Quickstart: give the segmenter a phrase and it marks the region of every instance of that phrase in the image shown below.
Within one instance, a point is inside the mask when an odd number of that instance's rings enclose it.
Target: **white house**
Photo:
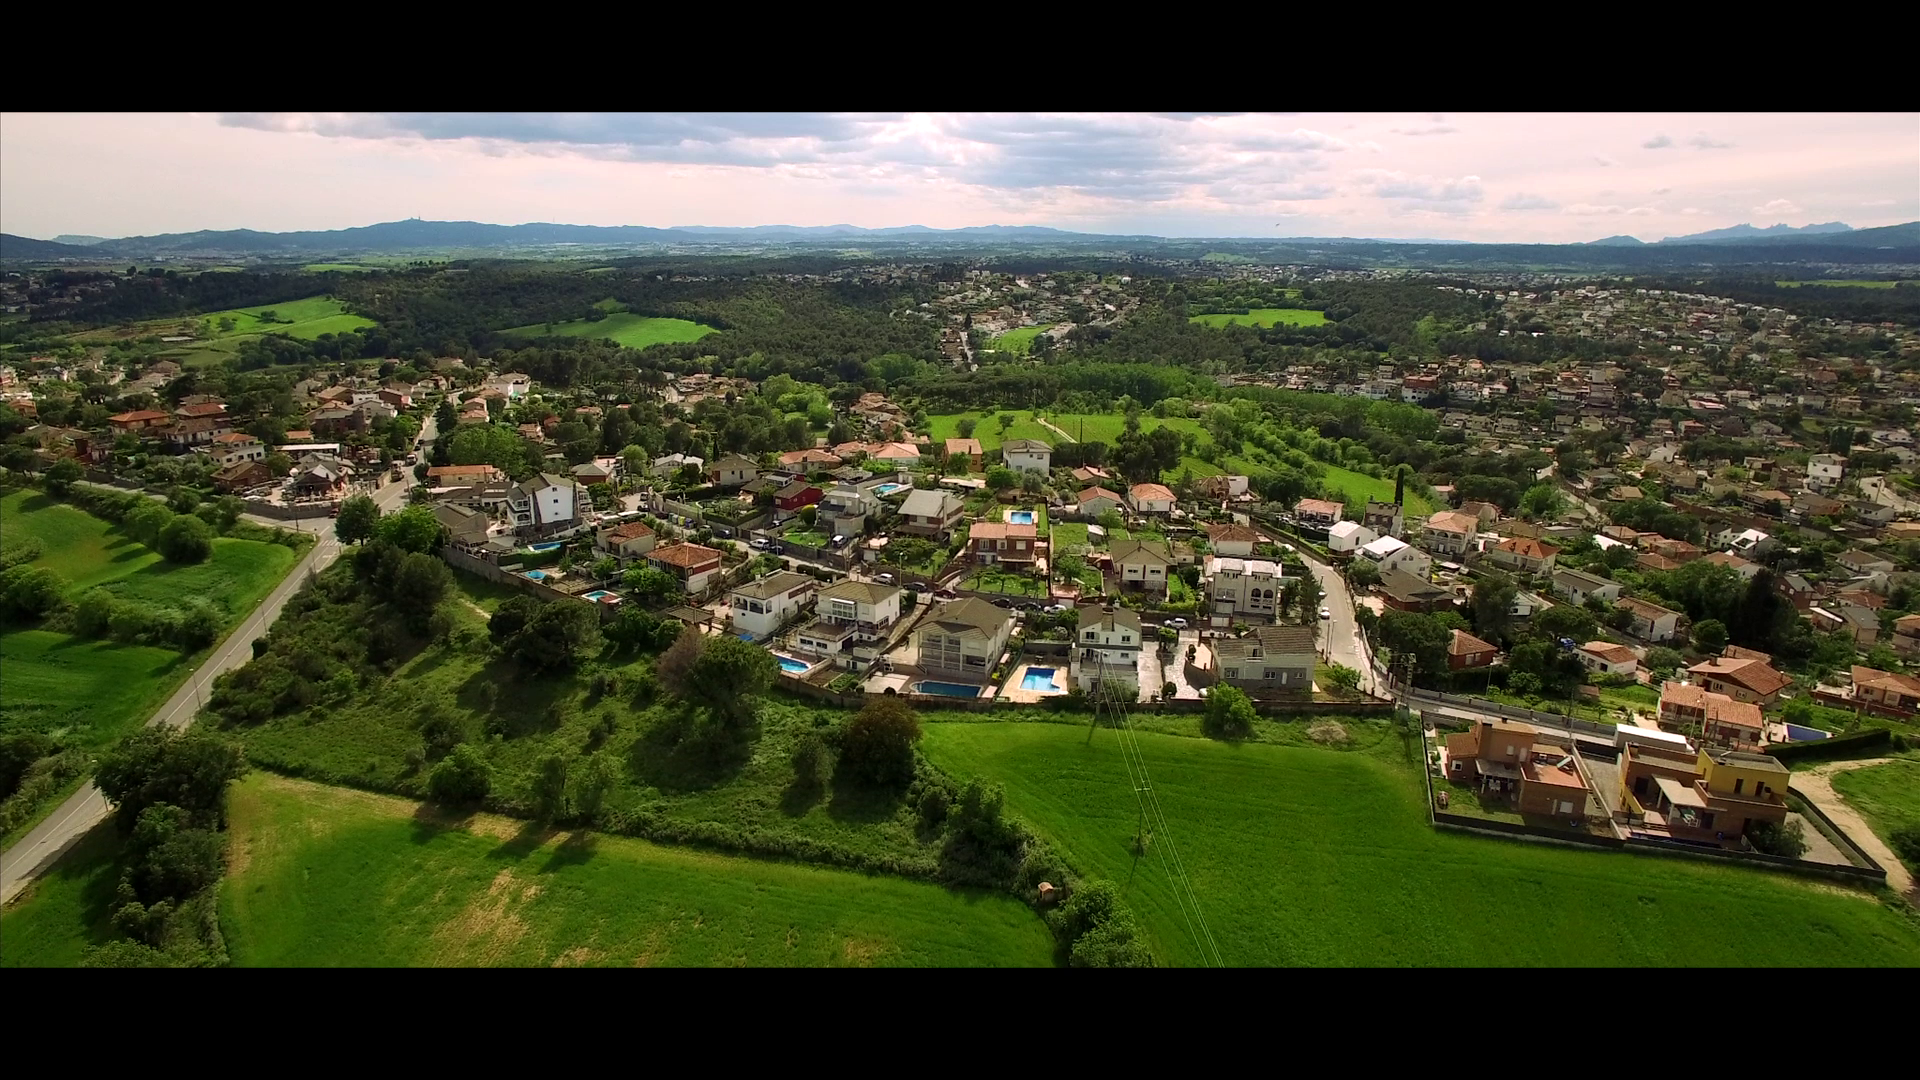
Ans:
[[[1004,442],[1000,447],[1005,466],[1017,472],[1029,472],[1045,475],[1051,472],[1051,446],[1039,440],[1027,439],[1015,439]]]
[[[1844,476],[1846,459],[1836,454],[1814,454],[1809,458],[1807,466],[1807,479],[1809,484],[1815,488],[1826,489],[1837,487]]]
[[[1153,592],[1165,593],[1168,589],[1168,578],[1174,561],[1166,544],[1158,541],[1120,540],[1112,542],[1110,556],[1123,588],[1138,588]]]
[[[901,590],[895,587],[850,580],[845,580],[818,591],[816,601],[816,619],[797,633],[797,646],[803,651],[828,657],[838,666],[851,670],[859,670],[877,659],[889,643],[900,613]]]
[[[751,636],[751,640],[758,641],[771,636],[785,623],[799,615],[818,587],[814,579],[804,574],[782,570],[743,584],[733,589],[730,594],[730,606],[734,633]]]
[[[1174,493],[1163,485],[1155,483],[1134,484],[1128,491],[1128,500],[1131,507],[1138,514],[1169,514],[1174,509],[1175,499]]]
[[[1350,521],[1339,521],[1328,529],[1328,548],[1332,553],[1353,553],[1378,539],[1378,535],[1361,524]]]
[[[624,560],[636,559],[651,551],[656,541],[656,535],[650,527],[643,522],[636,521],[604,529],[596,533],[594,546],[596,550]]]
[[[743,486],[757,479],[759,472],[757,462],[738,454],[729,454],[715,462],[709,471],[709,479],[718,486],[725,488],[731,488]]]
[[[1211,524],[1206,526],[1210,548],[1215,555],[1242,558],[1251,557],[1255,543],[1260,542],[1260,534],[1247,525],[1230,524]]]
[[[868,518],[881,513],[884,505],[871,488],[855,484],[841,483],[824,493],[817,506],[818,519],[831,535],[858,535],[863,531]]]
[[[918,625],[915,636],[918,649],[918,667],[925,672],[941,675],[961,675],[985,683],[1004,650],[1014,623],[1012,613],[978,598],[968,597],[942,604],[928,612]]]
[[[511,401],[523,397],[531,391],[532,377],[519,373],[504,373],[489,379],[486,385],[488,389],[500,391]]]
[[[1584,604],[1588,597],[1597,597],[1604,602],[1613,602],[1622,595],[1623,589],[1619,583],[1582,571],[1571,569],[1560,569],[1552,575],[1552,585],[1555,592],[1566,597],[1574,604]]]
[[[1076,511],[1083,517],[1099,517],[1107,512],[1120,509],[1123,504],[1122,496],[1099,486],[1091,486],[1078,493],[1075,500]]]
[[[549,473],[541,473],[513,487],[508,495],[507,508],[511,522],[517,530],[552,532],[573,526],[578,521],[577,512],[576,486],[572,478]]]
[[[1627,630],[1635,636],[1654,642],[1670,641],[1677,635],[1681,613],[1641,599],[1632,597],[1623,597],[1615,601],[1615,607],[1626,610],[1631,620]]]
[[[1424,546],[1430,551],[1441,554],[1462,555],[1468,551],[1478,530],[1479,522],[1474,515],[1453,511],[1442,511],[1429,516],[1423,528],[1422,537]]]
[[[1104,681],[1128,700],[1137,700],[1139,685],[1138,668],[1144,642],[1144,636],[1138,614],[1124,607],[1088,605],[1081,607],[1070,665],[1070,674],[1076,685],[1090,692]]]
[[[1424,580],[1429,576],[1432,564],[1431,556],[1392,536],[1382,536],[1359,549],[1358,555],[1375,563],[1383,571],[1391,569],[1406,573]]]
[[[1588,671],[1603,675],[1633,675],[1637,669],[1638,661],[1631,649],[1626,646],[1603,641],[1590,641],[1579,647],[1575,652],[1576,657]]]
[[[650,471],[657,478],[669,478],[689,464],[698,471],[704,467],[704,460],[697,456],[676,453],[653,459]]]
[[[1281,565],[1275,561],[1215,555],[1207,560],[1205,587],[1213,623],[1216,627],[1230,625],[1235,622],[1273,622],[1277,615],[1279,595],[1283,587],[1283,575]]]

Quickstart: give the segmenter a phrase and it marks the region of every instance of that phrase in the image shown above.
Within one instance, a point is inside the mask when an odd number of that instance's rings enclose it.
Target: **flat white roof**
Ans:
[[[1629,725],[1619,725],[1616,729],[1616,743],[1636,738],[1673,745],[1679,748],[1686,748],[1689,744],[1684,735],[1660,730]]]

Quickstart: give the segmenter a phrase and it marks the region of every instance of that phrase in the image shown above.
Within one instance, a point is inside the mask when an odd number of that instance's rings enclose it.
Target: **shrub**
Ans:
[[[797,786],[806,790],[813,790],[820,787],[824,779],[827,750],[824,740],[818,732],[806,732],[796,742],[790,758],[795,776],[794,781]]]
[[[191,564],[205,561],[212,553],[213,530],[207,523],[196,517],[181,514],[167,523],[159,533],[157,549],[166,561],[181,564]]]
[[[1913,870],[1920,873],[1920,823],[1896,828],[1889,836],[1890,846],[1897,856]]]
[[[855,782],[877,787],[905,786],[914,776],[913,746],[921,734],[918,718],[910,706],[898,696],[873,697],[847,724],[840,741],[840,765]]]
[[[491,791],[491,767],[478,750],[470,744],[460,743],[431,772],[428,779],[428,791],[431,798],[443,804],[460,804],[477,802],[485,798]]]
[[[56,610],[60,605],[68,585],[65,579],[50,569],[28,565],[20,565],[0,572],[0,618],[22,622],[36,620]]]
[[[29,769],[41,759],[53,753],[59,747],[54,739],[38,732],[22,732],[0,735],[0,798],[11,796],[19,789]]]
[[[1048,916],[1048,922],[1073,967],[1152,967],[1151,954],[1139,936],[1136,923],[1124,904],[1117,887],[1109,881],[1093,881],[1076,889],[1066,902]]]
[[[1253,722],[1257,716],[1252,701],[1245,692],[1234,686],[1222,684],[1214,687],[1209,696],[1203,722],[1205,733],[1213,738],[1234,739],[1244,738],[1251,733]]]
[[[1760,823],[1750,827],[1746,833],[1747,838],[1755,849],[1761,853],[1795,859],[1803,857],[1808,848],[1803,827],[1799,821],[1790,821],[1783,824]]]

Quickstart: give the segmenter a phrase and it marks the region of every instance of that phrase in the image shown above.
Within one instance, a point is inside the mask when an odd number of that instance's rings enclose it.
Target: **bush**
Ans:
[[[876,787],[895,787],[909,784],[914,776],[913,746],[921,734],[918,718],[910,706],[898,696],[878,696],[871,699],[847,725],[840,739],[840,765],[854,782]]]
[[[22,622],[33,621],[53,612],[60,606],[68,585],[65,579],[50,569],[28,565],[19,565],[0,572],[0,619]]]
[[[18,791],[28,771],[36,762],[54,753],[59,744],[51,737],[35,732],[0,734],[0,798],[9,797]]]
[[[1226,684],[1216,685],[1210,692],[1203,721],[1203,728],[1209,737],[1225,739],[1244,738],[1251,733],[1257,714],[1249,696],[1239,688]]]
[[[1889,843],[1893,851],[1908,867],[1916,872],[1920,872],[1920,824],[1898,827],[1889,835]]]
[[[1746,837],[1755,849],[1761,853],[1788,858],[1802,858],[1808,849],[1803,827],[1799,821],[1790,821],[1783,824],[1761,823],[1751,826],[1746,833]]]
[[[807,732],[796,741],[790,760],[795,774],[794,783],[804,790],[815,790],[820,787],[824,779],[827,750],[824,739],[816,732]]]
[[[196,517],[181,515],[175,517],[164,526],[159,533],[157,549],[165,560],[178,564],[192,564],[205,561],[212,553],[213,530],[207,523]]]
[[[473,803],[484,799],[492,791],[491,767],[478,750],[470,744],[460,743],[429,773],[428,792],[434,801],[449,805]]]
[[[1047,917],[1049,925],[1067,956],[1070,965],[1076,967],[1152,967],[1151,953],[1140,938],[1135,920],[1124,905],[1117,886],[1107,881],[1094,881],[1076,889],[1066,902]]]

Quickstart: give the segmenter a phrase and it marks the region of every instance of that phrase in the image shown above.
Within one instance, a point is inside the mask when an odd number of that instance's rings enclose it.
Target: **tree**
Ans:
[[[986,471],[985,482],[988,488],[996,493],[1004,492],[1018,485],[1018,478],[1012,470],[1003,466],[994,466]]]
[[[31,621],[52,612],[60,605],[68,587],[67,580],[51,569],[30,564],[20,564],[0,572],[0,616],[17,621]]]
[[[1346,576],[1350,585],[1357,589],[1366,589],[1378,583],[1380,576],[1378,565],[1367,559],[1355,559],[1347,567]]]
[[[756,696],[772,684],[778,666],[770,653],[732,636],[702,637],[689,663],[669,665],[669,655],[683,648],[681,639],[662,657],[658,670],[661,679],[672,693],[686,701],[706,706],[723,725],[736,729],[745,728],[755,717],[757,705]]]
[[[973,417],[962,417],[956,423],[956,431],[958,438],[967,439],[972,437],[976,428],[977,422]]]
[[[48,468],[45,474],[46,485],[49,491],[55,495],[64,496],[70,491],[74,482],[82,478],[84,471],[77,462],[69,458],[61,458]]]
[[[378,519],[373,530],[373,536],[404,551],[425,554],[436,554],[445,542],[446,530],[428,505],[415,505]]]
[[[596,610],[583,604],[530,601],[538,607],[525,621],[524,626],[506,640],[504,652],[532,673],[556,671],[572,666],[578,658],[599,640]]]
[[[143,729],[124,738],[101,754],[94,781],[115,809],[116,819],[123,831],[131,831],[146,808],[162,801],[185,810],[195,827],[218,829],[225,826],[226,786],[245,772],[245,763],[234,743],[199,732],[180,733],[165,727]]]
[[[1552,520],[1565,510],[1566,500],[1559,488],[1550,482],[1542,482],[1529,487],[1521,497],[1520,509],[1523,516],[1532,520]]]
[[[192,564],[205,561],[212,553],[213,531],[207,523],[192,515],[179,515],[165,525],[158,538],[158,552],[169,562],[180,564]]]
[[[565,816],[567,811],[568,779],[567,761],[560,753],[552,752],[542,757],[538,763],[532,787],[536,820],[545,823]]]
[[[1782,823],[1764,822],[1753,824],[1747,828],[1745,835],[1754,848],[1761,853],[1795,859],[1802,858],[1808,849],[1803,825],[1797,820]]]
[[[1067,953],[1069,965],[1076,967],[1152,967],[1151,953],[1139,936],[1136,923],[1124,904],[1119,890],[1111,881],[1097,880],[1078,887],[1064,904],[1047,916],[1048,924]]]
[[[616,767],[610,754],[602,752],[588,756],[583,767],[575,771],[574,789],[571,796],[572,809],[581,822],[592,823],[599,813],[607,794],[617,779]]]
[[[1693,625],[1691,636],[1694,647],[1697,651],[1710,654],[1717,654],[1726,647],[1728,640],[1727,626],[1718,620],[1708,619]]]
[[[1003,436],[1011,427],[1015,423],[1016,417],[1011,413],[999,413],[994,418],[1000,431]]]
[[[1582,608],[1567,604],[1557,604],[1533,616],[1531,629],[1536,634],[1556,641],[1563,638],[1572,640],[1577,645],[1595,639],[1598,629],[1598,624],[1593,615]]]
[[[1654,646],[1648,650],[1643,662],[1648,671],[1657,677],[1672,673],[1683,661],[1682,655],[1676,650],[1663,646]]]
[[[638,598],[654,602],[664,602],[678,595],[681,591],[679,581],[670,574],[657,568],[648,566],[638,566],[627,571],[623,579],[624,586]]]
[[[126,513],[122,521],[122,528],[133,539],[150,548],[157,548],[160,533],[175,515],[166,506],[150,501],[144,501]]]
[[[344,501],[334,524],[335,536],[344,543],[361,543],[373,536],[380,519],[379,507],[370,496],[362,494],[351,497]]]
[[[1203,725],[1208,735],[1215,738],[1234,739],[1243,738],[1250,734],[1257,713],[1250,698],[1243,690],[1229,684],[1221,683],[1212,688],[1207,701]]]
[[[846,726],[840,741],[840,765],[854,781],[874,787],[903,787],[912,781],[914,774],[914,744],[922,734],[916,714],[904,700],[896,696],[872,697]]]
[[[1476,633],[1487,641],[1498,643],[1506,637],[1511,623],[1511,612],[1519,587],[1510,579],[1503,575],[1488,572],[1473,588],[1470,606],[1472,621]]]
[[[491,767],[479,750],[471,744],[462,742],[434,767],[428,778],[428,793],[432,799],[443,804],[454,805],[476,802],[485,798],[491,792]]]
[[[410,552],[401,561],[395,572],[388,598],[400,611],[410,630],[416,633],[424,633],[437,606],[452,585],[451,573],[443,562],[435,556]]]
[[[1358,670],[1344,665],[1336,664],[1330,666],[1327,675],[1327,681],[1338,689],[1351,692],[1357,688],[1360,682],[1361,674]]]

